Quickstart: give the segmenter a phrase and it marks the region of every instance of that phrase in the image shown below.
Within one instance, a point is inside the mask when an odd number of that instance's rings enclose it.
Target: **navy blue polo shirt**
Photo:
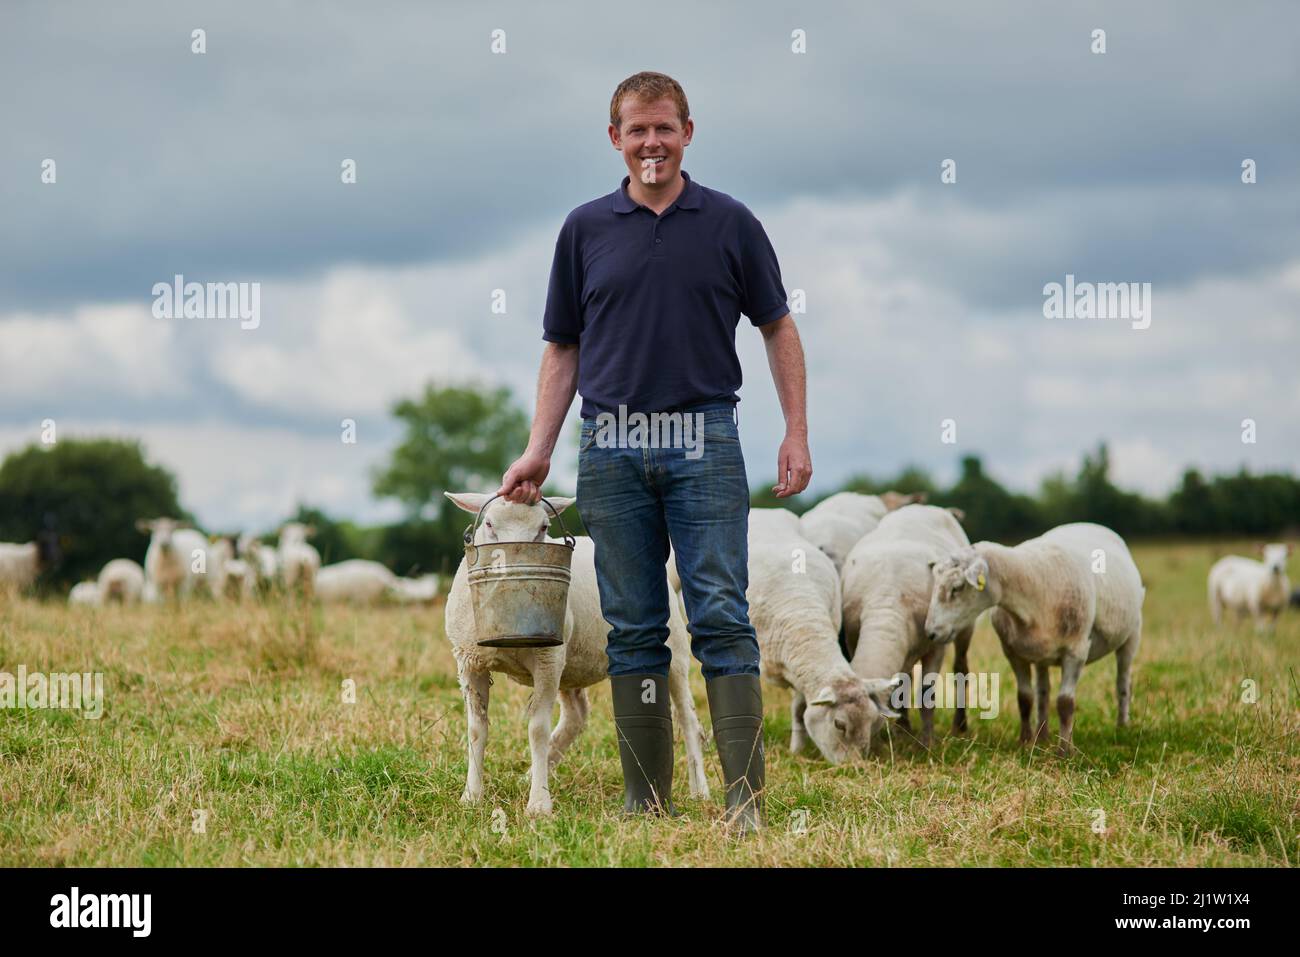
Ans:
[[[632,200],[626,191],[629,176],[615,192],[576,208],[566,217],[556,244],[543,323],[545,341],[579,345],[578,389],[584,418],[626,406],[629,412],[666,411],[707,401],[737,401],[743,375],[735,347],[735,332],[742,312],[755,327],[780,319],[789,312],[776,255],[760,222],[745,205],[728,195],[697,184],[683,170],[684,188],[676,201],[659,215]]]

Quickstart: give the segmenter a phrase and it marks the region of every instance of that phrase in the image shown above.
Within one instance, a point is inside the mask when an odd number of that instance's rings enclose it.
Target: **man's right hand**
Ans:
[[[523,504],[535,504],[541,499],[541,488],[549,472],[550,458],[534,451],[528,450],[508,468],[504,475],[498,493],[512,502]]]

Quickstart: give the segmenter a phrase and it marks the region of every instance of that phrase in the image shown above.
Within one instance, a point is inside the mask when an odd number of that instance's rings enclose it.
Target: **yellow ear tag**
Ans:
[[[985,577],[982,573],[978,575],[976,585],[976,590],[983,591],[986,583]]]

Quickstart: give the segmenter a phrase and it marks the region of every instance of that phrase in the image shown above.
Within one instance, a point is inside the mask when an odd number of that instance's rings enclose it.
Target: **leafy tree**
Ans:
[[[1042,520],[1034,501],[1027,496],[1010,493],[994,480],[984,473],[980,457],[971,455],[962,458],[960,478],[952,488],[935,497],[938,504],[958,507],[964,511],[966,517],[963,525],[971,541],[989,540],[1006,541],[1032,536],[1042,530]]]
[[[135,529],[137,519],[165,516],[191,520],[179,505],[176,478],[164,468],[147,463],[138,441],[64,439],[48,448],[33,444],[9,455],[0,466],[0,541],[30,541],[47,528],[57,533],[62,560],[45,577],[46,583],[62,585],[96,575],[107,561],[123,556],[142,562],[149,538]]]
[[[374,491],[377,496],[397,498],[405,504],[411,515],[437,516],[454,507],[443,498],[443,491],[482,491],[498,487],[503,472],[528,443],[528,418],[514,402],[508,389],[487,390],[456,387],[438,388],[430,383],[419,398],[400,400],[391,411],[405,425],[405,437],[393,453],[390,463],[374,477]]]

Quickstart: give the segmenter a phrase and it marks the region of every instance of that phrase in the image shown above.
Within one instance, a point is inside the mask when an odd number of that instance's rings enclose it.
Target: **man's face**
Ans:
[[[635,179],[648,184],[673,181],[680,170],[684,148],[690,143],[693,132],[693,121],[688,119],[684,128],[681,123],[676,106],[670,97],[648,103],[636,97],[625,97],[622,104],[621,131],[610,124],[609,132],[612,143],[622,152],[630,175]]]

